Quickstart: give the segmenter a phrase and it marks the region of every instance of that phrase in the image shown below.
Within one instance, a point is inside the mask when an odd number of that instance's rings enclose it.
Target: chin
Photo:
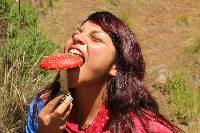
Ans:
[[[79,81],[80,68],[72,68],[74,69],[69,69],[67,74],[68,80],[68,86],[71,88],[75,87],[77,85],[78,79]]]

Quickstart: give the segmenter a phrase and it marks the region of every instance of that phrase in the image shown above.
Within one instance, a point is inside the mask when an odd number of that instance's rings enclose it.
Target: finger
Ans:
[[[52,119],[51,117],[51,119],[57,120],[57,123],[64,124],[64,126],[66,122],[71,111],[73,105],[72,104],[71,102],[67,108],[68,108],[62,115],[58,115],[55,117],[54,115]]]
[[[71,95],[67,97],[66,97],[60,105],[58,105],[58,107],[52,112],[51,117],[62,117],[64,119],[63,117],[65,117],[66,112],[70,111],[70,103],[72,102],[72,98]]]
[[[72,108],[73,104],[71,102],[63,114],[63,116],[59,117],[60,119],[66,121],[67,120]]]
[[[66,120],[68,117],[70,113],[73,106],[72,102],[71,104],[70,102],[69,109],[70,110],[65,111],[64,114],[63,118]]]
[[[54,110],[59,103],[63,97],[63,95],[60,95],[56,97],[52,100],[43,108],[42,112],[45,114],[49,114],[50,115]]]

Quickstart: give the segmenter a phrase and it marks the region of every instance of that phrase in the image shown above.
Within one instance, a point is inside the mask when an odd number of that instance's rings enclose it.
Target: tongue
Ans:
[[[43,59],[41,62],[40,66],[42,69],[51,70],[56,70],[67,69],[76,67],[80,67],[84,62],[82,58],[78,55],[70,53],[64,53],[60,54],[53,54],[44,58]]]

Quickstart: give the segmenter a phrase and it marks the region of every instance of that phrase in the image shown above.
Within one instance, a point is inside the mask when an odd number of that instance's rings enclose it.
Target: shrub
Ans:
[[[1,0],[0,3],[0,17],[7,17],[10,11],[11,6],[13,2],[12,0]]]

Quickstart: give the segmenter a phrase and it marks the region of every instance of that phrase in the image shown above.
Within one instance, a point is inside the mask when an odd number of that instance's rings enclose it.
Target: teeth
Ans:
[[[72,49],[68,52],[70,53],[77,54],[81,56],[82,55],[80,51],[76,49]]]

